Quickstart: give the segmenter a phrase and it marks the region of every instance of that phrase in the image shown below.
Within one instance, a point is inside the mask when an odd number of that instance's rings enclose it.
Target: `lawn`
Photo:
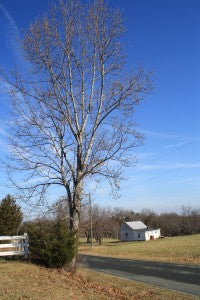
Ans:
[[[95,242],[92,250],[88,244],[82,239],[80,243],[79,249],[79,253],[85,254],[106,256],[123,258],[132,259],[171,262],[191,264],[200,264],[200,234],[195,235],[175,237],[171,237],[162,239],[153,240],[145,242],[119,242],[116,240],[111,240],[105,239],[100,247]]]
[[[5,300],[41,299],[70,300],[92,300],[121,299],[126,300],[153,299],[157,300],[159,299],[188,300],[197,299],[197,298],[181,293],[166,290],[142,283],[138,283],[116,277],[87,270],[80,268],[77,275],[72,276],[64,270],[58,271],[37,266],[30,263],[7,261],[0,260],[0,299]]]

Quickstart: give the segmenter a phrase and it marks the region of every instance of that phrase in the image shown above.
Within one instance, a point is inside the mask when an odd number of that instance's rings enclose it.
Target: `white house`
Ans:
[[[121,225],[120,232],[119,236],[121,241],[147,241],[151,239],[156,239],[160,237],[161,236],[160,232],[160,228],[157,229],[149,228],[142,222],[140,221],[133,221],[131,222],[126,222]]]

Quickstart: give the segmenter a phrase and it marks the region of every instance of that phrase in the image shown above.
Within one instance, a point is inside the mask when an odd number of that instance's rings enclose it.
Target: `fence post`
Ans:
[[[27,233],[24,233],[25,239],[24,240],[25,244],[24,251],[25,255],[25,259],[28,259],[28,253],[29,255],[28,250],[28,245],[29,247],[28,242],[28,237]]]

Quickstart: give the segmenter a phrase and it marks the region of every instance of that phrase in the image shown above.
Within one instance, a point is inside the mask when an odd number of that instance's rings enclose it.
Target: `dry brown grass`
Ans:
[[[102,246],[95,244],[92,250],[88,244],[82,240],[79,247],[79,253],[94,255],[108,256],[113,257],[117,257],[131,259],[148,260],[168,262],[173,262],[191,264],[200,264],[200,234],[195,235],[175,237],[153,240],[146,242],[119,242],[116,240],[103,240]]]
[[[145,284],[135,282],[108,275],[95,272],[84,269],[80,269],[77,275],[71,276],[68,272],[43,268],[29,263],[1,261],[0,259],[0,299],[4,300],[11,299],[15,300],[32,299],[51,299],[60,300],[65,299],[76,300],[83,299],[88,300],[103,299],[122,299],[126,300],[153,299],[175,299],[180,300],[184,299],[191,300],[196,298],[184,294],[159,288]]]

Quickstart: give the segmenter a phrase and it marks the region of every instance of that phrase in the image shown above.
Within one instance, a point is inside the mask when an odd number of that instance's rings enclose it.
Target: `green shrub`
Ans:
[[[39,221],[31,222],[24,227],[24,230],[28,233],[30,258],[33,262],[49,267],[61,268],[67,265],[71,261],[74,256],[75,252],[76,242],[74,236],[68,232],[67,226],[63,221],[37,220]]]

